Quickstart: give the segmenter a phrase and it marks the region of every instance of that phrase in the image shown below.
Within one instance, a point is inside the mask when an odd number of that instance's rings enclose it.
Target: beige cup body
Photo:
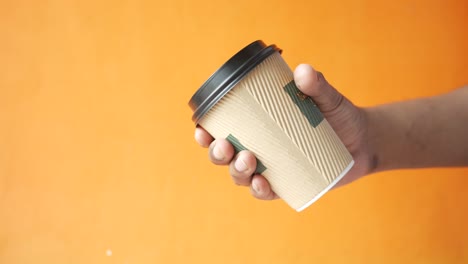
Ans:
[[[230,90],[198,123],[216,138],[228,138],[239,147],[247,149],[253,152],[261,163],[257,169],[266,177],[274,191],[290,206],[299,212],[314,202],[342,178],[353,165],[353,159],[341,141],[318,110],[311,106],[311,99],[304,96],[295,87],[293,80],[293,74],[278,52],[274,52]]]

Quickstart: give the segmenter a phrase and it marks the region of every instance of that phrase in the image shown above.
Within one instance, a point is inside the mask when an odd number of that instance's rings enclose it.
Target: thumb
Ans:
[[[311,97],[314,102],[318,106],[322,113],[327,114],[331,114],[337,110],[342,106],[345,99],[343,95],[341,94],[333,87],[327,82],[322,73],[315,70],[309,65],[305,64],[301,64],[294,70],[294,80],[298,88],[305,94]]]

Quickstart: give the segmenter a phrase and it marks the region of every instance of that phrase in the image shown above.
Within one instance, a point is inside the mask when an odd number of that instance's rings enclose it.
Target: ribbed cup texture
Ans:
[[[316,127],[311,125],[310,121],[291,98],[284,87],[293,81],[293,74],[279,53],[274,53],[254,69],[227,94],[200,120],[200,124],[216,138],[225,138],[230,135],[235,137],[243,146],[253,152],[266,168],[262,174],[266,177],[275,192],[287,203],[293,208],[297,210],[316,198],[339,177],[352,162],[352,157],[324,118]]]

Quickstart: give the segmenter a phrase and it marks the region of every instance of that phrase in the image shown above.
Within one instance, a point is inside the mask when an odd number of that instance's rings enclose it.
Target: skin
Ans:
[[[345,177],[335,187],[341,186],[366,175],[381,171],[396,169],[459,166],[468,166],[468,87],[464,87],[447,94],[367,108],[361,108],[356,106],[327,82],[322,73],[315,70],[309,65],[301,64],[295,69],[294,76],[296,84],[301,91],[312,98],[353,157],[355,161],[355,165]],[[209,147],[209,158],[215,165],[228,165],[230,174],[234,182],[238,185],[250,187],[251,194],[258,199],[269,200],[279,198],[272,190],[268,182],[262,175],[253,175],[256,164],[256,159],[250,151],[241,151],[236,156],[232,146],[226,139],[215,139],[201,127],[196,127],[195,132],[195,139],[203,147]]]

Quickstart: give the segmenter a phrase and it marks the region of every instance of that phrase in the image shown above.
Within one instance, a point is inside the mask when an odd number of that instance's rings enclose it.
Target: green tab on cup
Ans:
[[[311,98],[301,92],[297,87],[293,80],[283,87],[284,89],[289,95],[293,101],[298,107],[302,113],[307,119],[311,125],[315,128],[321,123],[324,118],[322,114],[316,105]]]
[[[241,151],[243,150],[247,150],[239,141],[238,139],[231,134],[230,133],[226,139],[233,145],[233,146],[235,150],[236,154]],[[256,174],[260,174],[264,172],[267,169],[262,162],[257,159],[257,166],[255,172]]]

